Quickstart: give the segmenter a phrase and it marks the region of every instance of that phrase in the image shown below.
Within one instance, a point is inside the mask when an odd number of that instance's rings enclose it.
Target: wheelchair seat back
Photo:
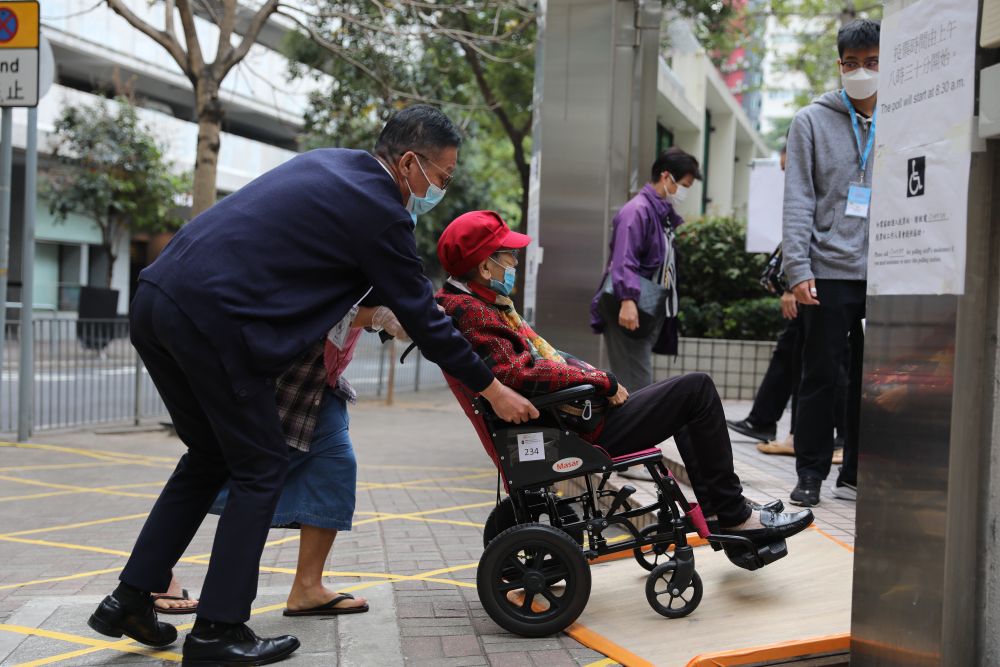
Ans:
[[[575,434],[539,420],[519,425],[505,423],[494,415],[488,403],[453,377],[445,374],[448,385],[476,430],[483,446],[500,473],[507,492],[523,488],[545,485],[586,474],[611,471],[613,460],[600,448],[587,443]]]

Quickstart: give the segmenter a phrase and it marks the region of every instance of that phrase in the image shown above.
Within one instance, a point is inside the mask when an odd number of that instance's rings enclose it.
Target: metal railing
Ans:
[[[124,319],[91,320],[40,318],[33,321],[34,344],[32,431],[68,428],[106,423],[138,423],[142,420],[167,416],[167,411],[129,339],[128,321]],[[390,376],[395,392],[418,391],[422,388],[446,386],[438,367],[425,359],[416,350],[407,357],[405,365],[398,365],[398,358],[405,348],[404,344],[382,345],[376,335],[363,335],[356,348],[352,362],[345,374],[362,397],[383,397],[388,395]],[[0,433],[18,432],[18,389],[21,378],[18,362],[20,322],[8,322],[0,385]]]
[[[654,373],[657,380],[676,376],[691,372],[705,372],[711,376],[722,398],[729,400],[752,400],[766,371],[775,347],[775,342],[719,339],[680,338],[678,357],[655,356]]]
[[[42,318],[34,320],[34,350],[32,431],[77,427],[106,423],[138,423],[142,420],[168,416],[164,405],[130,341],[127,319],[89,320]],[[697,339],[681,338],[678,358],[656,356],[655,371],[657,379],[700,370],[711,374],[724,399],[752,399],[775,346],[770,342]],[[383,345],[374,334],[361,336],[345,375],[362,397],[391,399],[392,394],[447,386],[438,366],[424,359],[415,349],[401,366],[397,361],[406,346],[401,343]],[[0,382],[0,434],[18,431],[18,388],[21,377],[18,366],[19,322],[7,323],[7,340]]]

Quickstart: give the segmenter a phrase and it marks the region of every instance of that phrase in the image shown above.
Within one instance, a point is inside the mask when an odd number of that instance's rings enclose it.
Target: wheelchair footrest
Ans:
[[[787,555],[787,545],[785,539],[775,542],[763,545],[729,543],[720,545],[732,563],[749,571],[753,571],[772,563]]]

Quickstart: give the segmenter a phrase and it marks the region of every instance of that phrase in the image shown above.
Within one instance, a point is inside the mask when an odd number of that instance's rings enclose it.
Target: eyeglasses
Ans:
[[[498,257],[501,255],[508,255],[511,259],[513,263],[511,266],[515,267],[519,266],[518,254],[518,250],[502,250],[494,253],[493,257]],[[499,264],[501,263],[496,260],[493,260]]]
[[[454,175],[449,175],[447,171],[435,163],[428,157],[420,153],[414,152],[416,155],[425,160],[441,172],[445,176],[440,187],[445,190],[448,188],[449,184],[453,181]]]
[[[879,71],[879,58],[877,57],[864,59],[863,64],[855,60],[843,61],[841,64],[841,68],[843,72],[848,73],[856,71],[862,66],[866,69],[873,71]]]

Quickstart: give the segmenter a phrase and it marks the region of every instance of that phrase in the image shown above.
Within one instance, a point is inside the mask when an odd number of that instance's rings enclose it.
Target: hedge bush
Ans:
[[[679,287],[681,296],[679,318],[681,335],[689,337],[720,338],[747,340],[774,340],[784,327],[778,298],[766,294],[758,281],[768,255],[745,252],[746,227],[742,221],[727,218],[707,218],[689,222],[680,228],[675,241],[678,258]]]

